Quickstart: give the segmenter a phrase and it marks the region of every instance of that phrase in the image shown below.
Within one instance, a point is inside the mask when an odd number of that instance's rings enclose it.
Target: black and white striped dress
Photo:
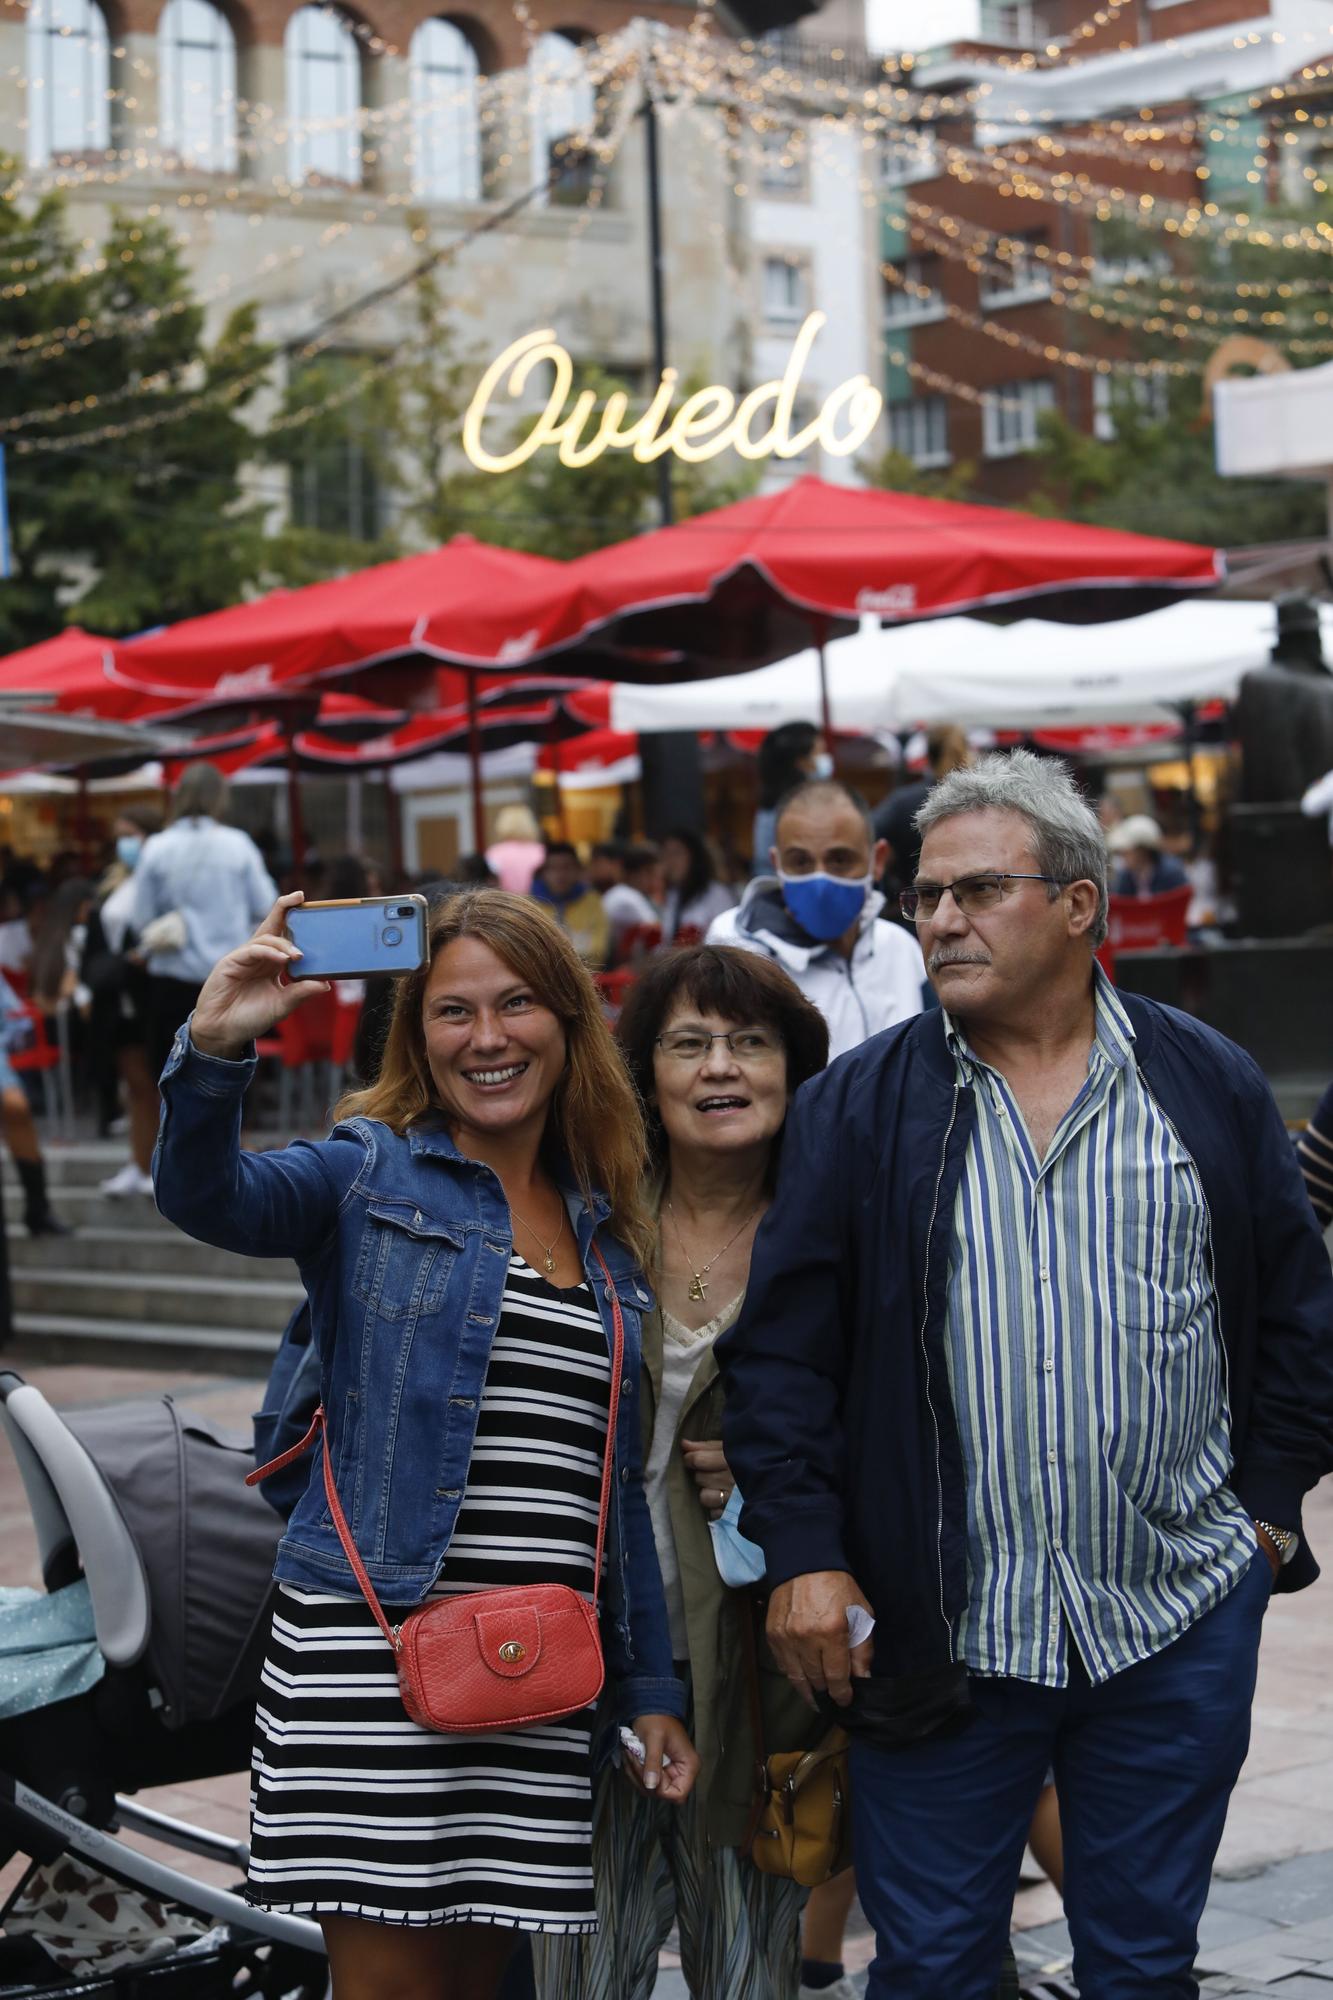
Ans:
[[[565,1934],[596,1931],[592,1883],[589,1748],[592,1710],[550,1725],[480,1736],[446,1736],[423,1730],[404,1714],[391,1652],[365,1602],[282,1586],[256,1715],[248,1898],[263,1907],[305,1913],[336,1913],[409,1926],[472,1923]],[[454,1536],[432,1595],[554,1580],[591,1594],[611,1374],[606,1339],[587,1285],[560,1291],[512,1257],[480,1406],[475,1445]]]

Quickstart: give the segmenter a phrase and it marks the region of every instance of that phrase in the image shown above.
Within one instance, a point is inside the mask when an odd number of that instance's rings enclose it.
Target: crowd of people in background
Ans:
[[[914,926],[902,919],[897,898],[913,879],[920,845],[913,821],[933,787],[974,760],[966,733],[947,724],[928,732],[920,775],[906,767],[874,810],[835,776],[831,748],[815,724],[794,721],[769,732],[757,756],[758,798],[747,855],[684,825],[659,839],[611,838],[583,846],[547,836],[527,803],[502,806],[485,852],[460,856],[446,879],[533,896],[550,910],[591,972],[636,976],[660,948],[706,941],[734,944],[770,957],[826,1015],[835,1057],[931,1001]],[[158,1105],[156,1076],[211,964],[249,932],[277,893],[298,879],[269,836],[259,843],[228,821],[227,782],[211,765],[187,765],[164,813],[137,806],[119,812],[94,864],[88,847],[61,849],[44,864],[0,851],[0,1032],[12,1056],[41,1032],[64,1051],[67,1077],[102,1137],[127,1135],[131,1157],[104,1184],[112,1197],[148,1196]],[[1099,802],[1116,898],[1142,898],[1190,888],[1190,934],[1205,937],[1227,914],[1212,856],[1144,811],[1123,814],[1109,788]],[[24,1182],[26,1224],[37,1234],[64,1229],[47,1196],[32,1106],[36,1087],[5,1057],[0,1084],[6,1142]],[[367,856],[310,854],[298,874],[308,898],[374,895],[438,886],[440,873],[391,871]],[[391,995],[371,992],[362,1046]]]

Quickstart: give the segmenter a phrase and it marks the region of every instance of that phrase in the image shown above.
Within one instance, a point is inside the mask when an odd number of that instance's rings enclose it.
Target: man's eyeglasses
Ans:
[[[903,916],[912,921],[927,921],[934,917],[946,892],[951,893],[960,912],[968,917],[995,909],[1010,892],[1009,885],[1017,882],[1038,881],[1062,887],[1068,885],[1049,875],[1007,872],[987,872],[964,877],[947,884],[921,882],[899,893],[899,903]]]
[[[742,1064],[763,1062],[783,1054],[782,1045],[775,1034],[763,1028],[747,1028],[710,1034],[700,1030],[684,1030],[670,1031],[656,1037],[656,1043],[665,1056],[684,1063],[701,1062],[710,1054],[714,1041],[725,1041],[733,1058]]]

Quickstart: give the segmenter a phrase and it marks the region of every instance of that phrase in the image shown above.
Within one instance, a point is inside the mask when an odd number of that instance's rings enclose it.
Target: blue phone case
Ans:
[[[287,933],[303,954],[290,975],[294,979],[361,977],[376,974],[405,974],[417,970],[426,960],[426,901],[420,896],[402,895],[345,902],[313,903],[293,908],[287,915]]]

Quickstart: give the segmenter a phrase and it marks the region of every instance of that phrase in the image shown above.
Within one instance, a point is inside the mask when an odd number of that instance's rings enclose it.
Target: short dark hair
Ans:
[[[590,852],[591,858],[609,860],[624,866],[626,863],[628,850],[625,843],[619,840],[609,840],[592,844]]]
[[[776,844],[778,828],[783,817],[792,806],[799,803],[814,803],[821,797],[829,796],[840,798],[853,807],[863,821],[872,850],[877,838],[870,809],[864,797],[853,787],[835,778],[816,778],[804,780],[790,789],[778,802],[774,820],[774,839]]]
[[[761,809],[770,809],[804,777],[803,760],[811,755],[820,732],[812,722],[796,721],[780,725],[765,736],[758,750],[758,773]]]
[[[558,856],[565,856],[571,858],[577,863],[580,859],[577,849],[573,843],[565,840],[554,840],[546,843],[544,858],[544,862]]]
[[[660,852],[656,845],[649,843],[635,843],[624,848],[622,855],[624,870],[627,875],[636,873],[650,866],[660,863]]]
[[[482,853],[474,852],[460,857],[455,866],[453,879],[458,883],[476,887],[497,887],[499,879]]]
[[[689,999],[699,1010],[739,1024],[769,1026],[777,1032],[786,1053],[788,1088],[792,1091],[827,1066],[829,1047],[828,1026],[821,1012],[803,995],[788,974],[767,957],[737,947],[702,944],[677,948],[653,959],[630,990],[616,1030],[633,1081],[644,1107],[651,1165],[660,1169],[665,1151],[663,1130],[654,1104],[654,1048],[663,1025],[679,999]]]

